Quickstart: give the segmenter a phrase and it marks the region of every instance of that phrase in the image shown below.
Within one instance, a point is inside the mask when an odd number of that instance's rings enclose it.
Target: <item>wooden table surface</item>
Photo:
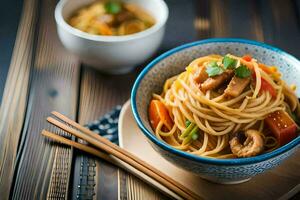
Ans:
[[[140,70],[144,67],[146,63],[139,66],[135,71],[125,75],[105,75],[91,68],[81,65],[79,60],[64,49],[57,37],[53,13],[57,1],[52,0],[7,0],[0,9],[0,99],[1,103],[0,112],[0,199],[90,199],[159,199],[168,199],[163,194],[126,172],[98,159],[84,155],[71,148],[53,143],[40,136],[40,131],[44,128],[54,131],[58,131],[46,123],[45,119],[52,110],[57,110],[84,124],[98,118],[116,105],[124,103],[129,97],[132,84]],[[170,14],[163,43],[157,54],[184,43],[211,37],[236,37],[257,40],[276,46],[300,58],[300,0],[191,0],[187,1],[171,0],[166,0],[170,10]],[[80,166],[75,165],[79,159],[87,159],[94,174],[88,181],[92,182],[91,192],[85,196],[78,196],[78,186]],[[298,199],[300,195],[296,194],[293,198]]]

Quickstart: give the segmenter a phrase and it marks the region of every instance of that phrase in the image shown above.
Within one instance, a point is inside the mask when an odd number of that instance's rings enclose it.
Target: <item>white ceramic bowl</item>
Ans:
[[[156,20],[156,24],[147,30],[134,34],[123,36],[102,36],[89,34],[74,28],[65,21],[77,10],[82,7],[92,3],[94,0],[61,0],[57,5],[55,11],[55,18],[59,37],[64,46],[80,58],[82,62],[103,71],[110,73],[124,73],[129,71],[147,59],[151,57],[158,48],[162,40],[164,34],[165,26],[168,16],[168,10],[167,6],[163,0],[127,0],[124,2],[129,2],[137,4],[149,12]]]

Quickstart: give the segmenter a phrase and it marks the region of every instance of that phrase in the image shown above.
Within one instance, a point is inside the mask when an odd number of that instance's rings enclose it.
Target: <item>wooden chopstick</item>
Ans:
[[[86,128],[75,122],[62,114],[55,111],[54,111],[50,113],[52,114],[62,121],[74,127],[87,135],[92,138],[99,141],[104,144],[105,144],[110,147],[116,151],[121,153],[138,163],[144,167],[157,174],[172,184],[176,186],[181,190],[193,197],[194,195],[198,198],[200,197],[191,191],[162,172],[158,170],[129,152],[123,149],[106,139]],[[59,127],[68,132],[72,131],[70,127],[65,124],[60,122],[54,118],[48,117],[47,120],[51,123],[55,125],[59,125]],[[79,137],[77,132],[76,131],[72,134],[78,137]],[[86,138],[81,138],[89,142],[89,138],[85,137]],[[93,143],[90,142],[92,145]],[[81,135],[80,132],[79,135]]]
[[[116,157],[142,172],[152,178],[159,182],[163,185],[167,187],[171,190],[184,198],[189,199],[203,199],[179,183],[169,177],[165,174],[146,163],[129,152],[112,143],[106,139],[73,121],[72,120],[57,112],[52,112],[52,114],[62,121],[74,127],[80,131],[78,131],[63,123],[51,117],[47,117],[47,121],[69,133],[86,141],[98,148]]]
[[[114,165],[116,165],[126,170],[131,170],[127,166],[119,162],[115,162],[109,155],[98,150],[94,148],[71,140],[53,133],[46,130],[42,130],[41,134],[44,136],[66,145],[68,145],[83,151],[88,153],[105,160],[109,162]]]
[[[44,136],[49,138],[55,140],[60,143],[71,146],[78,149],[88,153],[105,160],[109,162],[114,165],[116,165],[126,170],[131,170],[127,166],[119,162],[117,162],[113,159],[107,154],[100,151],[94,148],[71,140],[53,133],[46,130],[42,130],[41,134]],[[177,195],[179,194],[177,193],[176,193]],[[133,169],[135,169],[134,167]],[[191,197],[190,199],[192,199]]]
[[[106,154],[92,147],[90,147],[86,145],[70,140],[64,137],[58,135],[54,133],[50,132],[46,130],[42,130],[41,134],[47,137],[57,141],[64,144],[75,147],[76,148],[86,152],[93,155],[101,158],[112,163],[112,162],[108,154]]]

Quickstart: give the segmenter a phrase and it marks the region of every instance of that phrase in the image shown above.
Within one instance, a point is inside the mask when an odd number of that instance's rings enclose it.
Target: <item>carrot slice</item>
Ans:
[[[241,58],[244,60],[248,62],[250,62],[252,60],[252,56],[250,55],[245,55]]]
[[[150,102],[149,109],[149,117],[152,128],[153,128],[154,131],[158,125],[160,121],[162,121],[164,125],[163,128],[164,131],[168,131],[172,129],[174,123],[173,122],[166,107],[163,103],[158,100],[153,100]]]
[[[276,98],[277,94],[276,90],[274,89],[272,85],[265,80],[266,79],[261,78],[261,91],[268,91],[272,97],[272,98]]]
[[[271,69],[272,68],[267,66],[267,65],[260,63],[258,65],[260,69],[261,69],[268,74],[272,74],[275,72]]]
[[[268,91],[274,100],[275,98],[276,100],[277,94],[277,93],[274,87],[267,81],[263,78],[261,78],[261,83],[260,94],[263,91]],[[255,83],[256,76],[254,72],[252,75],[252,77]]]

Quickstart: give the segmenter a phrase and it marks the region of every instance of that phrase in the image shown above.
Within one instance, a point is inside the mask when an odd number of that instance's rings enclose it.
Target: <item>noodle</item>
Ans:
[[[211,89],[203,92],[201,83],[197,83],[195,77],[195,72],[204,66],[208,66],[210,62],[214,61],[218,64],[222,63],[222,56],[216,55],[211,55],[195,59],[189,64],[185,71],[166,80],[161,95],[153,94],[153,98],[163,103],[166,107],[170,116],[174,123],[172,129],[168,131],[163,131],[164,121],[160,121],[155,131],[157,138],[165,141],[176,148],[187,151],[200,156],[222,158],[233,158],[237,157],[230,152],[229,140],[235,136],[238,132],[254,129],[258,131],[264,141],[264,147],[265,151],[269,151],[278,147],[278,142],[276,138],[272,136],[264,134],[266,128],[264,120],[268,115],[274,112],[284,110],[289,106],[284,100],[283,87],[284,82],[281,79],[275,80],[268,74],[260,68],[258,63],[254,58],[247,62],[241,58],[231,55],[227,56],[237,61],[237,66],[245,65],[252,72],[252,76],[248,76],[250,80],[240,94],[229,98],[225,93],[231,83],[225,82],[220,86],[221,90]],[[271,85],[275,92],[264,90],[266,82]],[[227,88],[225,91],[222,86]],[[174,144],[170,144],[170,140]]]

